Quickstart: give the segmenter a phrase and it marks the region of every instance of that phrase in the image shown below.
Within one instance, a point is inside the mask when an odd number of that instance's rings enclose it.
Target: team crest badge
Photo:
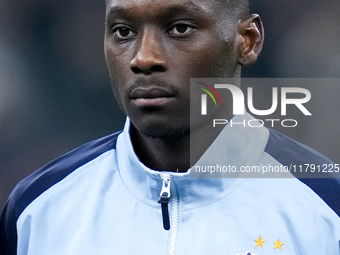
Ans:
[[[258,255],[249,251],[247,252],[243,253],[239,253],[236,255]]]

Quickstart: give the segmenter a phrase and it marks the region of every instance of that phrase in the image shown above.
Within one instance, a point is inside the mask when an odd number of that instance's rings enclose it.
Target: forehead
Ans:
[[[221,0],[122,0],[106,0],[106,16],[117,14],[132,14],[135,16],[146,16],[150,15],[152,16],[160,14],[168,14],[182,12],[190,12],[203,13],[207,15],[216,15],[217,11],[221,9]]]

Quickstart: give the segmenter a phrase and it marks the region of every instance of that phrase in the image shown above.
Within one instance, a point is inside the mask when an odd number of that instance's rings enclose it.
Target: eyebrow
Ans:
[[[198,12],[202,14],[208,15],[209,13],[200,7],[190,2],[189,3],[179,4],[170,5],[163,8],[162,11],[163,16],[171,16],[176,14],[191,13],[198,13]],[[119,6],[112,6],[107,9],[106,14],[106,18],[109,18],[114,16],[117,15],[129,18],[134,16],[134,14],[129,7]]]

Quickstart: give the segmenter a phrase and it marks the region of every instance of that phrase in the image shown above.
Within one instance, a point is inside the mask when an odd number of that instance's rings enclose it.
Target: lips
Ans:
[[[133,103],[138,106],[150,107],[155,106],[160,106],[165,104],[169,102],[174,99],[175,95],[176,94],[164,88],[154,87],[151,86],[146,88],[142,87],[134,89],[131,91],[130,98]]]

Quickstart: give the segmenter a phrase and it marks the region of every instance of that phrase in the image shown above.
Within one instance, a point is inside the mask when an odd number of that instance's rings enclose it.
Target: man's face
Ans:
[[[226,14],[224,1],[220,0],[118,0],[107,0],[106,7],[107,14],[106,19],[105,48],[106,59],[116,98],[124,111],[130,118],[132,123],[140,132],[152,136],[167,136],[178,135],[188,132],[190,128],[189,108],[190,102],[190,78],[217,77],[233,77],[237,69],[237,49],[235,41],[238,21]]]

